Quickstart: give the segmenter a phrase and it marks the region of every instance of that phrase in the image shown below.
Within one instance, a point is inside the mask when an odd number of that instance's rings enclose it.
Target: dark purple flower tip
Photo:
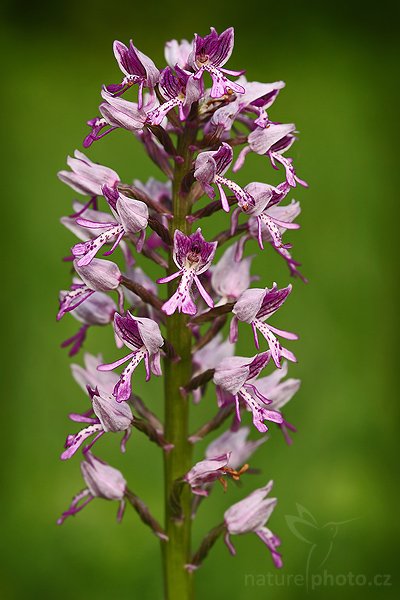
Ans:
[[[219,35],[215,29],[211,26],[209,35],[202,37],[195,33],[194,48],[194,58],[197,68],[201,68],[210,64],[214,66],[219,67],[226,63],[232,54],[234,43],[234,30],[232,26]]]
[[[119,194],[118,190],[114,187],[114,188],[110,187],[107,185],[103,185],[102,188],[102,193],[104,197],[107,201],[110,206],[113,210],[116,210],[116,206],[118,198],[119,198]]]
[[[121,316],[119,313],[115,313],[114,318],[114,322],[115,330],[118,336],[123,341],[131,347],[135,348],[139,348],[143,345],[143,341],[140,335],[139,329],[137,321],[133,318],[129,312],[125,316]]]
[[[278,289],[276,283],[274,283],[273,287],[267,291],[265,295],[260,309],[257,314],[257,318],[263,318],[268,317],[275,313],[283,304],[286,300],[292,290],[291,284],[284,288]]]
[[[183,268],[187,262],[192,266],[197,265],[196,272],[198,274],[207,269],[214,256],[217,244],[216,242],[206,242],[201,232],[201,228],[198,228],[197,231],[189,236],[187,236],[178,230],[175,231],[174,240],[174,247],[175,261],[178,267]]]

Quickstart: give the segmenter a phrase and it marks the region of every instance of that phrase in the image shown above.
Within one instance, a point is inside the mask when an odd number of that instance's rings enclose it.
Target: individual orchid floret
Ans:
[[[208,485],[213,482],[222,478],[225,474],[225,470],[228,466],[230,454],[226,453],[225,454],[205,460],[196,463],[184,477],[183,480],[190,485],[192,492],[197,495],[206,496],[209,494]]]
[[[216,367],[224,358],[233,356],[235,349],[234,345],[227,338],[224,342],[222,333],[218,333],[209,343],[196,351],[193,355],[193,372],[192,376],[195,377],[204,372],[211,369],[215,369]],[[204,391],[202,386],[192,390],[193,401],[196,403],[200,402]],[[214,454],[214,455],[221,454],[220,452]]]
[[[238,422],[241,422],[240,405],[241,400],[248,410],[252,412],[253,422],[258,431],[265,433],[268,429],[264,422],[266,420],[278,423],[281,423],[283,419],[279,412],[266,408],[266,406],[272,402],[261,394],[255,384],[254,380],[270,360],[270,352],[267,351],[251,358],[233,356],[222,360],[216,368],[213,380],[217,387],[217,395],[219,400],[219,404],[226,401],[226,393],[232,397],[236,406],[236,417]]]
[[[135,132],[135,135],[139,141],[143,144],[145,152],[149,157],[165,175],[171,179],[173,178],[173,170],[170,161],[170,155],[162,145],[148,128],[144,128],[143,130]]]
[[[157,286],[152,279],[148,277],[140,267],[133,266],[126,270],[127,277],[132,281],[138,284],[156,296],[158,290]],[[150,316],[152,319],[154,315],[154,308],[146,303],[136,294],[132,291],[124,287],[124,295],[130,307],[135,309],[140,316]]]
[[[133,182],[135,187],[147,194],[153,201],[156,204],[161,208],[171,208],[172,188],[171,181],[160,181],[152,177],[148,177],[150,178],[144,183],[136,178]]]
[[[89,353],[85,353],[83,357],[84,366],[77,364],[71,364],[71,371],[74,379],[85,393],[87,393],[89,388],[93,390],[97,389],[106,394],[111,394],[119,378],[117,374],[113,372],[99,372],[97,368],[103,361],[102,356],[101,355],[95,356]]]
[[[295,140],[294,132],[296,128],[294,124],[271,123],[266,127],[258,127],[248,135],[248,145],[241,150],[233,168],[233,172],[237,172],[243,165],[247,154],[252,151],[260,155],[265,155],[269,157],[272,165],[275,169],[278,169],[276,162],[280,163],[284,166],[286,174],[286,179],[290,186],[296,187],[297,182],[305,187],[309,186],[306,182],[297,177],[292,163],[292,159],[284,157],[283,154],[291,147]]]
[[[83,267],[78,267],[75,260],[74,265],[76,272],[84,283],[73,283],[69,292],[62,291],[60,295],[60,308],[56,319],[59,320],[67,313],[75,309],[89,298],[96,292],[106,292],[114,290],[118,290],[120,298],[120,304],[123,300],[122,292],[119,288],[122,276],[118,267],[115,263],[99,259],[94,259],[91,264]]]
[[[74,200],[72,205],[74,213],[73,215],[61,217],[60,222],[79,239],[86,242],[90,238],[96,238],[98,235],[98,231],[99,223],[103,223],[106,229],[108,223],[110,222],[110,214],[102,211],[89,208],[89,203],[83,204]],[[96,228],[84,227],[76,223],[77,217],[83,217],[87,221],[91,221],[96,223]]]
[[[75,149],[74,157],[67,157],[67,163],[72,171],[59,171],[58,178],[80,194],[92,196],[98,196],[102,194],[102,186],[106,185],[113,188],[118,184],[120,180],[118,174],[113,170],[109,168],[93,162],[81,152]]]
[[[236,554],[235,549],[230,539],[230,535],[239,535],[254,532],[264,543],[271,553],[274,564],[277,568],[281,568],[283,564],[281,555],[277,550],[281,543],[278,537],[273,534],[265,525],[273,511],[277,503],[277,498],[266,498],[274,485],[271,480],[267,485],[253,492],[243,500],[231,506],[224,514],[224,519],[226,530],[225,541],[232,555]]]
[[[120,95],[133,85],[139,84],[138,99],[138,106],[141,110],[143,103],[143,92],[144,88],[148,88],[153,96],[154,94],[154,88],[159,80],[160,74],[153,61],[134,46],[131,39],[129,49],[121,42],[116,40],[113,46],[114,54],[120,68],[124,74],[124,78],[120,84],[112,85],[107,85],[107,91],[113,94]]]
[[[163,311],[168,315],[172,314],[177,310],[186,314],[195,315],[197,310],[191,294],[191,288],[194,283],[208,306],[213,307],[213,300],[200,282],[199,275],[205,272],[209,267],[214,257],[217,245],[217,242],[206,242],[199,227],[196,232],[188,236],[184,234],[179,230],[175,230],[174,239],[173,259],[179,270],[175,273],[164,278],[158,280],[158,283],[166,283],[176,278],[181,277],[176,293],[162,306]]]
[[[222,359],[232,356],[235,349],[233,344],[227,339],[224,341],[221,333],[218,333],[210,342],[198,350],[193,355],[193,365],[195,370],[194,374],[198,374],[210,369],[214,369],[219,364]]]
[[[189,64],[196,72],[195,78],[200,79],[206,70],[211,76],[213,84],[210,94],[211,98],[219,98],[225,94],[240,93],[244,93],[245,89],[240,85],[229,80],[225,74],[236,76],[241,75],[244,71],[233,71],[221,67],[229,60],[232,53],[234,44],[234,30],[232,27],[227,29],[219,35],[216,30],[212,27],[209,34],[203,37],[195,34],[193,45],[193,49],[188,59]]]
[[[271,374],[265,377],[258,379],[257,386],[261,394],[267,397],[271,400],[271,408],[281,412],[281,410],[292,398],[297,392],[302,382],[298,379],[290,378],[284,381],[281,380],[287,375],[288,369],[286,360],[282,365],[282,369],[277,369]],[[292,440],[291,440],[287,430],[296,431],[295,427],[285,420],[284,419],[280,426],[284,435],[285,439],[288,444],[291,444]]]
[[[238,201],[250,204],[255,203],[250,195],[237,184],[224,176],[225,173],[231,164],[233,159],[233,152],[231,146],[223,142],[217,151],[211,151],[201,152],[196,158],[194,176],[201,184],[205,192],[210,198],[215,198],[215,193],[212,184],[216,185],[219,191],[223,209],[229,213],[229,204],[225,193],[222,186],[224,185],[232,191]]]
[[[211,284],[214,291],[220,298],[219,305],[229,302],[236,301],[245,290],[248,289],[252,279],[250,273],[251,264],[253,257],[247,257],[238,262],[236,261],[237,247],[237,243],[230,246],[224,253],[212,271]]]
[[[101,229],[105,230],[96,238],[83,243],[76,244],[72,249],[73,256],[78,259],[76,265],[80,267],[88,265],[93,259],[101,247],[107,243],[112,243],[112,249],[103,254],[107,256],[113,253],[125,235],[140,233],[137,245],[137,251],[141,250],[145,237],[145,231],[148,221],[148,207],[144,202],[129,198],[115,189],[103,185],[103,193],[113,213],[115,220],[110,220],[108,223],[92,221],[81,217],[76,218],[76,223],[81,226],[91,229]]]
[[[62,460],[70,459],[77,451],[81,446],[85,440],[94,435],[95,437],[88,446],[84,448],[84,453],[88,452],[102,435],[107,432],[126,432],[121,442],[121,450],[125,453],[126,443],[131,433],[131,427],[133,420],[132,412],[129,406],[126,402],[121,403],[116,401],[113,395],[106,394],[96,389],[94,390],[90,389],[90,394],[92,405],[92,411],[81,414],[70,414],[70,419],[75,422],[85,423],[87,426],[76,434],[68,435],[65,444],[65,449],[61,456]]]
[[[77,274],[87,286],[95,291],[105,292],[117,289],[121,283],[122,275],[117,264],[107,260],[94,258],[88,265],[83,266],[79,266],[77,260],[74,261],[74,267]]]
[[[257,440],[248,440],[250,429],[247,427],[242,427],[236,431],[228,430],[221,435],[208,445],[206,451],[206,458],[208,458],[226,453],[230,453],[229,464],[231,468],[236,469],[247,462],[251,455],[255,452],[258,447],[267,441],[267,436],[262,437]]]
[[[286,84],[282,81],[278,81],[271,83],[250,82],[245,84],[246,92],[243,97],[239,97],[243,107],[240,111],[244,110],[255,113],[258,117],[254,120],[254,124],[262,128],[267,127],[270,122],[266,111],[274,102],[280,91]]]
[[[166,101],[147,113],[148,121],[153,125],[160,125],[169,111],[178,106],[180,120],[182,121],[186,119],[190,111],[192,104],[200,98],[203,92],[202,87],[202,82],[195,79],[193,75],[185,71],[178,66],[175,66],[175,74],[171,67],[167,67],[162,71],[159,84],[159,91]]]
[[[281,307],[286,300],[292,289],[291,285],[279,290],[275,282],[271,289],[254,288],[245,291],[233,307],[233,312],[235,316],[232,320],[231,325],[231,341],[235,342],[237,340],[238,320],[251,324],[253,331],[256,348],[259,348],[257,329],[261,333],[266,340],[270,349],[272,357],[277,367],[281,367],[281,357],[284,357],[293,362],[298,362],[293,353],[282,347],[274,333],[288,340],[294,340],[299,339],[297,335],[293,333],[278,329],[264,322]]]
[[[152,372],[156,375],[161,375],[160,356],[160,349],[164,342],[158,324],[151,319],[145,318],[135,318],[128,311],[125,317],[117,313],[114,315],[114,326],[116,334],[128,348],[133,351],[126,356],[110,364],[103,364],[98,367],[98,371],[111,371],[129,360],[129,364],[123,371],[118,382],[114,388],[113,394],[118,402],[127,401],[131,395],[131,376],[138,365],[144,359],[146,371],[146,381],[148,381]]]
[[[99,109],[103,117],[111,127],[117,127],[125,129],[129,131],[136,132],[142,130],[146,121],[146,110],[152,103],[152,101],[148,103],[145,107],[139,107],[136,103],[128,101],[118,97],[115,97],[103,88],[101,94],[104,102],[100,104]]]
[[[58,520],[56,524],[61,525],[67,517],[75,515],[91,502],[95,497],[111,500],[119,501],[120,504],[117,516],[118,522],[122,519],[125,507],[125,502],[124,498],[126,491],[126,481],[120,471],[117,470],[88,452],[85,456],[85,460],[81,464],[81,472],[87,486],[85,489],[74,497],[68,510],[64,512]]]
[[[61,345],[63,348],[71,346],[69,353],[70,356],[77,354],[85,341],[88,328],[97,325],[102,326],[107,325],[113,321],[114,315],[117,309],[115,302],[107,294],[100,292],[95,292],[86,298],[75,308],[69,312],[75,319],[82,323],[82,326],[76,334],[70,338],[64,341]],[[63,297],[69,292],[66,291],[60,291],[60,303],[63,301]],[[86,287],[78,278],[74,283],[74,285]]]
[[[220,481],[226,491],[227,483],[225,477],[227,476],[231,477],[235,480],[239,480],[241,475],[248,469],[248,464],[240,469],[236,470],[229,466],[230,460],[230,452],[218,456],[214,456],[201,461],[195,464],[189,472],[183,477],[183,481],[190,485],[193,494],[200,496],[209,496],[210,484],[214,483],[216,480]]]
[[[246,78],[243,76],[238,79],[237,83],[241,85],[246,89],[245,93],[240,95],[232,102],[218,109],[213,113],[206,129],[207,133],[213,133],[219,137],[224,134],[230,131],[236,119],[239,120],[252,129],[257,125],[261,127],[266,127],[269,122],[268,115],[266,111],[274,102],[279,92],[286,84],[282,81],[271,83],[247,82]],[[249,117],[245,116],[245,113],[257,114],[257,118],[254,120]]]
[[[254,204],[244,203],[240,201],[232,216],[232,233],[236,230],[238,212],[242,212],[257,219],[258,227],[257,238],[260,248],[263,249],[263,239],[266,235],[262,233],[263,226],[269,234],[269,241],[277,248],[291,248],[290,244],[283,245],[281,231],[288,229],[299,229],[299,225],[291,222],[290,218],[284,217],[290,217],[293,212],[290,209],[285,212],[286,207],[281,207],[275,206],[285,198],[291,187],[285,182],[276,187],[267,184],[256,182],[248,184],[244,190],[253,198]]]
[[[90,133],[86,136],[82,144],[86,148],[90,147],[94,142],[99,140],[118,128],[122,128],[137,134],[143,131],[146,120],[146,107],[140,109],[136,103],[128,101],[118,97],[115,97],[104,88],[101,93],[103,100],[99,107],[102,117],[96,117],[86,122],[91,129]]]
[[[171,40],[166,43],[164,51],[165,59],[168,65],[173,68],[177,65],[182,69],[187,70],[189,66],[188,63],[189,56],[193,49],[193,43],[186,40],[187,39],[183,39],[179,42],[176,40]]]

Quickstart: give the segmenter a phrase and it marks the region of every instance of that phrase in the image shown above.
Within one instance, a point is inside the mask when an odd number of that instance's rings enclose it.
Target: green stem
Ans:
[[[165,529],[169,541],[162,546],[164,570],[165,600],[193,600],[193,587],[192,574],[184,567],[190,562],[191,554],[191,493],[188,486],[184,486],[181,497],[182,511],[182,519],[175,518],[169,501],[176,479],[183,476],[192,466],[192,446],[188,440],[189,432],[189,399],[181,395],[180,388],[190,380],[192,371],[191,356],[191,330],[187,327],[188,319],[185,314],[176,313],[167,319],[167,340],[171,343],[180,359],[176,362],[165,359],[165,438],[174,445],[173,449],[164,455],[165,491]],[[173,183],[173,218],[170,224],[171,235],[177,228],[186,234],[190,234],[191,227],[186,218],[191,209],[189,196],[181,189],[182,180],[191,168],[192,153],[188,147],[195,142],[196,130],[193,122],[189,120],[179,138],[177,152],[183,159],[182,163],[176,162]],[[172,282],[167,285],[169,297],[175,292],[176,284]],[[177,270],[173,262],[171,252],[169,263],[169,274]]]

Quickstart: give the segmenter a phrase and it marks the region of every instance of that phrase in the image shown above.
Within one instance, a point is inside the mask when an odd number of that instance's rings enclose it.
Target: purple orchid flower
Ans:
[[[283,407],[288,403],[297,392],[302,382],[298,379],[290,378],[284,381],[281,380],[286,377],[288,370],[288,366],[286,360],[280,369],[276,369],[273,373],[265,377],[258,379],[257,384],[258,389],[262,395],[267,396],[271,401],[270,407],[280,412]],[[284,419],[283,422],[279,425],[283,433],[286,442],[290,445],[292,442],[287,430],[295,432],[296,428]]]
[[[81,279],[84,283],[73,283],[69,292],[62,291],[60,295],[60,308],[56,318],[59,320],[67,313],[75,309],[89,298],[96,292],[106,292],[117,289],[122,302],[123,298],[122,292],[119,288],[122,276],[118,266],[112,262],[94,258],[90,265],[79,267],[74,260],[74,268]]]
[[[254,124],[264,129],[270,122],[266,111],[275,101],[280,91],[286,84],[282,81],[277,81],[269,84],[267,83],[251,82],[245,83],[246,88],[246,92],[243,97],[240,98],[244,107],[240,109],[255,113],[257,117],[254,121]]]
[[[258,127],[248,135],[248,145],[241,150],[233,168],[233,172],[237,172],[243,165],[247,154],[252,151],[260,155],[267,155],[270,159],[273,168],[278,169],[276,162],[281,163],[285,169],[286,175],[286,179],[290,186],[296,187],[297,183],[305,187],[309,187],[306,182],[297,177],[291,158],[284,157],[283,154],[291,147],[295,140],[294,132],[296,128],[294,124],[271,123],[264,127]]]
[[[215,292],[220,298],[218,305],[224,304],[228,302],[236,301],[240,296],[249,286],[252,280],[250,273],[251,263],[254,257],[251,256],[241,260],[240,262],[236,261],[237,247],[237,243],[230,246],[224,253],[212,271],[211,283]]]
[[[227,402],[227,398],[232,398],[236,405],[236,417],[238,422],[241,422],[240,405],[240,400],[245,403],[246,408],[252,412],[253,422],[258,431],[265,433],[268,429],[264,422],[266,420],[281,423],[283,419],[279,412],[265,408],[271,401],[260,393],[254,382],[255,379],[270,360],[270,352],[268,351],[251,358],[233,356],[222,360],[216,368],[213,381],[217,387],[217,394],[219,406]]]
[[[136,48],[131,39],[129,49],[121,42],[117,40],[113,44],[114,55],[121,70],[124,74],[124,78],[120,84],[106,86],[107,91],[115,95],[119,95],[123,93],[133,85],[139,84],[138,101],[138,108],[141,109],[143,104],[143,90],[145,87],[149,89],[151,95],[154,95],[154,86],[159,82],[160,73],[152,60]]]
[[[113,131],[119,128],[125,129],[136,134],[140,133],[143,129],[147,118],[146,111],[149,105],[143,108],[139,108],[137,104],[112,95],[107,89],[103,88],[101,94],[104,101],[100,104],[99,109],[101,117],[96,117],[86,122],[91,129],[90,133],[86,136],[82,144],[86,148],[90,147],[94,142],[99,140]],[[153,98],[150,103],[154,102]]]
[[[212,183],[216,185],[219,191],[223,209],[229,213],[229,204],[222,186],[224,185],[230,189],[234,194],[238,201],[242,203],[254,204],[254,201],[248,193],[237,184],[224,176],[232,162],[233,158],[233,152],[231,146],[223,142],[217,151],[210,151],[202,152],[196,157],[194,176],[201,184],[206,194],[211,198],[215,198],[215,193],[212,187]]]
[[[105,229],[97,238],[81,243],[75,244],[72,249],[72,253],[74,257],[78,258],[76,265],[80,267],[88,265],[93,259],[101,247],[107,243],[112,243],[112,249],[103,254],[107,256],[113,253],[120,243],[124,235],[140,233],[136,248],[139,252],[143,245],[145,237],[145,231],[148,221],[148,210],[147,206],[144,202],[129,198],[121,193],[117,189],[103,186],[102,191],[111,209],[115,220],[108,223],[93,221],[80,217],[76,218],[76,223],[81,226],[91,229]]]
[[[173,68],[177,65],[182,69],[188,70],[189,66],[188,61],[191,53],[193,49],[193,42],[190,42],[183,38],[179,43],[177,40],[171,40],[166,43],[164,51],[165,58],[168,65]]]
[[[97,389],[106,394],[111,394],[119,378],[117,374],[113,372],[98,372],[97,367],[104,361],[101,355],[94,356],[89,353],[85,353],[83,357],[84,366],[77,364],[71,364],[71,370],[73,377],[77,383],[85,393],[88,393],[88,388]]]
[[[65,519],[78,513],[96,497],[111,500],[119,501],[119,509],[117,515],[117,520],[121,521],[125,507],[125,502],[124,498],[126,490],[126,481],[120,471],[117,470],[88,452],[85,456],[85,460],[81,464],[81,472],[87,487],[73,498],[72,502],[68,510],[64,512],[58,520],[56,524],[61,525]]]
[[[188,59],[189,64],[196,72],[195,78],[200,79],[206,70],[211,76],[213,84],[210,94],[212,98],[218,98],[226,94],[230,94],[234,92],[242,94],[246,91],[242,86],[229,80],[225,74],[236,76],[241,75],[244,71],[236,71],[228,70],[222,67],[229,59],[232,53],[234,44],[234,30],[232,27],[227,29],[219,35],[216,30],[212,27],[209,34],[203,37],[195,34],[193,49]]]
[[[258,447],[267,441],[268,436],[264,436],[256,440],[247,440],[251,429],[247,427],[242,427],[236,431],[228,430],[214,440],[207,446],[206,453],[206,458],[208,458],[226,453],[230,454],[229,464],[231,468],[236,469],[245,464]]]
[[[258,240],[260,233],[262,242],[266,241],[270,243],[277,249],[283,249],[288,248],[289,244],[282,244],[278,245],[279,241],[287,229],[298,229],[299,226],[293,222],[301,212],[300,204],[298,201],[292,200],[290,204],[284,206],[272,205],[264,209],[264,214],[271,219],[278,229],[278,235],[271,226],[267,219],[259,218],[261,215],[253,218],[253,215],[249,220],[249,231],[250,235]]]
[[[277,207],[276,205],[284,199],[290,190],[290,186],[285,182],[277,187],[262,183],[254,182],[249,184],[245,187],[245,191],[252,197],[254,203],[250,204],[240,200],[237,207],[232,215],[232,233],[236,232],[238,214],[242,212],[250,216],[256,217],[258,226],[257,238],[260,248],[263,249],[263,235],[262,231],[263,225],[269,235],[269,241],[277,248],[291,248],[290,244],[283,245],[281,231],[288,229],[298,229],[300,226],[287,219],[280,219],[279,216],[284,212],[287,207]]]
[[[60,346],[64,348],[70,346],[69,356],[73,356],[78,353],[86,338],[87,331],[89,327],[98,325],[103,326],[112,322],[117,308],[115,303],[107,294],[100,292],[95,292],[88,297],[69,312],[75,319],[82,323],[82,326],[74,336],[64,341]],[[85,286],[77,277],[72,285],[81,286]],[[69,292],[64,290],[60,292],[60,304],[63,298]]]
[[[137,316],[144,316],[154,319],[156,312],[154,308],[146,303],[136,294],[130,290],[124,287],[123,291],[125,299],[126,299],[130,307],[135,308]],[[132,266],[126,270],[127,277],[132,281],[139,284],[154,295],[157,296],[158,289],[157,286],[151,278],[146,275],[140,267]]]
[[[147,113],[148,121],[153,125],[160,125],[169,111],[178,106],[180,120],[184,121],[187,117],[190,111],[192,104],[200,98],[203,92],[201,81],[196,80],[192,74],[188,73],[176,65],[174,74],[172,67],[167,67],[162,71],[159,84],[159,91],[166,101]]]
[[[271,289],[252,288],[244,292],[234,306],[233,310],[234,316],[231,322],[231,333],[230,338],[232,342],[236,342],[238,335],[238,320],[251,324],[253,332],[256,348],[259,349],[259,344],[257,334],[258,329],[266,340],[270,349],[273,359],[277,367],[281,367],[280,361],[282,356],[293,362],[298,362],[293,353],[282,347],[274,334],[276,334],[288,340],[297,340],[298,336],[293,333],[278,329],[264,322],[279,309],[286,300],[292,289],[291,285],[279,290],[275,282]]]
[[[110,187],[115,187],[120,181],[118,174],[113,170],[107,167],[94,163],[81,152],[75,149],[74,157],[67,157],[67,163],[72,171],[59,171],[58,178],[80,194],[92,196],[98,196],[102,194],[102,186],[106,185]]]
[[[285,261],[288,266],[291,275],[295,277],[300,277],[305,283],[307,280],[297,268],[302,265],[293,258],[288,248],[291,244],[283,244],[276,246],[272,237],[270,228],[260,219],[256,216],[249,215],[249,219],[247,225],[247,234],[241,237],[237,244],[235,258],[238,262],[241,261],[246,243],[251,239],[255,239],[260,246],[260,234],[262,247],[266,241],[270,243],[273,248]],[[278,227],[279,238],[275,231],[273,231],[275,239],[281,239],[286,230],[287,223],[291,224],[301,211],[300,203],[293,200],[287,206],[273,205],[264,210],[265,214],[275,220],[274,225]],[[232,215],[232,231],[236,226],[237,213]],[[279,184],[278,189],[287,183]],[[280,225],[276,224],[280,221]]]
[[[195,464],[189,472],[183,477],[183,481],[190,485],[193,494],[200,496],[209,496],[209,485],[217,480],[221,480],[226,474],[230,457],[230,453],[226,453],[219,456],[215,456],[199,462]]]
[[[234,345],[227,338],[224,342],[222,334],[218,333],[210,342],[195,352],[192,360],[194,369],[192,376],[194,377],[210,369],[214,369],[225,357],[233,356],[235,349]],[[193,401],[197,404],[201,400],[204,391],[202,387],[199,387],[192,391]],[[220,452],[214,454],[214,455],[221,454]]]
[[[164,304],[162,308],[167,315],[171,315],[177,310],[186,314],[196,315],[197,309],[191,295],[191,289],[194,282],[198,290],[208,306],[213,307],[213,300],[203,286],[199,279],[199,275],[208,269],[214,257],[217,245],[217,242],[207,243],[201,233],[201,229],[199,227],[196,232],[188,236],[184,234],[179,230],[175,230],[174,237],[174,242],[173,259],[179,270],[175,273],[164,278],[158,279],[156,283],[166,283],[178,277],[181,277],[177,290],[171,298]]]
[[[109,364],[103,364],[98,366],[98,371],[111,371],[129,360],[129,364],[123,371],[118,382],[114,388],[113,394],[118,402],[121,402],[129,399],[131,395],[131,376],[138,365],[144,358],[146,371],[146,382],[150,379],[151,372],[158,376],[161,375],[160,356],[160,348],[164,343],[158,324],[151,319],[145,318],[135,318],[128,311],[125,317],[117,313],[114,315],[114,325],[116,334],[122,341],[132,352],[123,358]]]
[[[277,550],[281,543],[278,537],[273,534],[265,525],[274,509],[277,503],[277,498],[266,498],[273,486],[273,482],[271,481],[265,486],[256,490],[244,499],[233,505],[224,513],[224,520],[226,528],[225,542],[232,555],[236,554],[235,549],[230,539],[230,535],[239,535],[254,532],[264,543],[271,553],[274,564],[277,568],[281,568],[283,564],[281,555]]]
[[[65,444],[65,449],[61,456],[61,460],[67,460],[71,458],[81,446],[85,440],[94,435],[96,435],[89,445],[84,448],[83,452],[86,453],[91,449],[97,440],[107,432],[126,432],[121,442],[121,451],[125,453],[126,447],[126,443],[131,434],[131,427],[133,420],[132,412],[128,404],[117,402],[114,396],[105,393],[96,389],[89,388],[89,392],[92,404],[92,410],[81,414],[71,413],[69,416],[72,421],[87,424],[87,426],[76,434],[68,435]]]
[[[216,110],[213,114],[205,130],[209,134],[213,133],[219,137],[228,133],[236,120],[243,122],[245,125],[252,129],[257,125],[264,128],[269,122],[268,115],[266,111],[274,102],[279,92],[286,84],[282,81],[271,83],[247,82],[246,78],[243,76],[238,79],[237,83],[241,85],[245,88],[245,93],[240,95],[232,102]],[[247,114],[256,114],[257,118],[253,120]]]
[[[60,222],[79,239],[86,242],[90,238],[96,238],[98,235],[98,227],[92,228],[79,226],[76,221],[77,217],[82,217],[87,221],[91,221],[96,222],[97,227],[99,223],[104,223],[105,227],[106,227],[110,220],[110,214],[102,211],[89,208],[89,203],[85,204],[75,201],[74,200],[72,206],[74,213],[73,215],[61,217]]]
[[[151,177],[144,183],[136,178],[133,182],[135,187],[144,192],[161,208],[171,208],[172,190],[172,186],[171,181],[160,181],[152,177]]]

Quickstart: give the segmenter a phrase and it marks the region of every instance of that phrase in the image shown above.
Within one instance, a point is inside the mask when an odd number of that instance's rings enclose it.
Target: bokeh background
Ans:
[[[290,236],[310,284],[295,281],[293,294],[274,322],[301,335],[294,348],[300,362],[289,373],[303,380],[301,389],[287,410],[287,419],[298,427],[293,446],[288,448],[277,430],[251,462],[263,472],[226,494],[218,488],[200,510],[194,536],[196,545],[202,534],[219,521],[227,505],[272,477],[279,502],[269,525],[282,539],[285,568],[276,576],[268,553],[255,535],[236,539],[237,557],[231,558],[220,540],[196,577],[197,597],[236,600],[270,598],[296,600],[310,596],[395,598],[398,549],[397,431],[398,373],[395,339],[397,315],[396,277],[398,228],[397,172],[398,138],[394,133],[398,114],[398,49],[395,39],[398,13],[395,2],[298,2],[247,4],[241,2],[145,3],[68,1],[55,3],[3,2],[0,44],[2,59],[2,241],[3,316],[1,437],[4,447],[2,454],[0,596],[6,600],[35,598],[162,599],[159,546],[129,508],[122,526],[115,523],[116,505],[102,501],[93,502],[80,516],[57,528],[55,520],[82,485],[77,457],[63,465],[58,458],[66,434],[71,430],[66,414],[85,408],[86,399],[68,373],[70,360],[58,344],[76,330],[76,322],[68,316],[56,326],[57,292],[69,283],[68,266],[61,261],[74,239],[57,221],[69,212],[74,193],[57,181],[56,172],[64,167],[67,154],[80,147],[87,130],[84,122],[96,114],[101,83],[117,82],[120,76],[111,51],[113,39],[133,40],[161,66],[164,41],[234,25],[236,29],[236,47],[229,68],[246,68],[249,79],[268,81],[284,79],[287,84],[270,113],[275,120],[295,121],[301,135],[292,152],[299,175],[310,182],[310,190],[296,189],[291,195],[302,202],[301,229]],[[115,436],[97,445],[97,453],[123,471],[133,489],[146,500],[159,519],[162,514],[162,470],[158,449],[134,432],[125,457],[119,453]],[[134,138],[121,130],[89,149],[90,158],[116,169],[125,181],[157,174]],[[269,247],[253,264],[265,283],[288,284],[288,272]],[[294,575],[304,576],[313,544],[322,557],[329,555],[323,567],[311,561],[309,572],[335,575],[314,591],[294,582]],[[306,508],[319,524],[312,532],[302,532],[311,544],[292,534],[285,517],[298,514],[298,504]],[[262,180],[278,182],[265,159],[251,156],[238,181]],[[112,359],[116,355],[110,330],[91,331],[85,349]],[[160,383],[154,380],[140,392],[158,413],[163,409]],[[199,424],[211,413],[215,400],[210,390],[195,416]],[[221,215],[205,227],[210,234],[222,226]],[[364,576],[365,585],[351,585],[348,573]],[[240,352],[252,354],[249,338],[242,338]]]

